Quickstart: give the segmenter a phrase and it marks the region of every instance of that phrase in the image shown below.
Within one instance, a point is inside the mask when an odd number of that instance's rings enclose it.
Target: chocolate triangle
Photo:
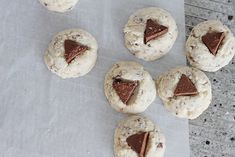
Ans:
[[[143,157],[145,156],[147,144],[148,144],[149,134],[148,132],[140,132],[142,133],[138,133],[130,136],[126,139],[127,144],[131,147],[132,151],[133,149],[137,154],[138,152],[139,157]]]
[[[203,36],[202,35],[202,40],[205,45],[206,45],[209,50],[214,56],[216,55],[220,45],[221,45],[222,42],[225,36],[224,32],[211,32],[209,33],[208,31],[208,33]]]
[[[75,59],[78,56],[82,54],[87,50],[88,50],[88,47],[80,44],[81,43],[78,43],[72,40],[65,40],[64,43],[65,54],[64,55],[65,58],[67,63],[71,63],[71,61]]]
[[[165,34],[166,32],[167,34],[168,28],[162,25],[160,25],[156,22],[150,19],[147,20],[145,31],[144,34],[144,44],[145,44],[149,41],[161,36]]]
[[[174,92],[174,96],[189,96],[198,94],[197,90],[195,86],[189,78],[184,74],[183,73],[180,79]]]
[[[134,93],[135,90],[139,83],[137,82],[139,81],[133,81],[125,80],[118,78],[114,78],[113,84],[112,85],[116,92],[119,97],[123,103],[127,105],[127,104],[131,97]]]

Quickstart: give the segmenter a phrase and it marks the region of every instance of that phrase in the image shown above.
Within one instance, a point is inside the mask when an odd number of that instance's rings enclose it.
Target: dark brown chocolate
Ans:
[[[149,41],[161,36],[165,34],[166,32],[167,34],[168,28],[164,26],[159,24],[151,19],[148,19],[147,21],[145,30],[144,35],[144,44],[145,44]]]
[[[208,32],[208,33],[203,36],[202,35],[202,40],[205,45],[206,45],[209,50],[214,56],[216,55],[219,48],[225,36],[225,33],[223,32]]]
[[[88,47],[80,44],[81,43],[76,42],[72,40],[65,40],[64,43],[65,54],[64,55],[65,58],[67,63],[71,63],[71,61],[75,59],[78,56],[82,54],[87,50],[88,50]]]
[[[133,150],[137,153],[138,153],[139,157],[145,157],[147,145],[148,144],[149,134],[148,132],[141,132],[136,134],[135,134],[128,137],[126,140],[127,143],[131,148]]]
[[[134,81],[124,80],[120,78],[114,78],[113,84],[112,85],[116,92],[119,97],[123,103],[127,105],[127,104],[131,97],[134,93],[135,90],[139,84],[139,82],[138,81]]]
[[[157,146],[157,148],[163,148],[163,143],[160,142]]]
[[[180,79],[178,83],[174,92],[174,96],[190,96],[198,94],[198,92],[195,86],[189,78],[184,74],[182,74]]]

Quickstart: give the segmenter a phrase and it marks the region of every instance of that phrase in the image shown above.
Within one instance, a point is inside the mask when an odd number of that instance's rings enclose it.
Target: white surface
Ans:
[[[76,6],[73,11],[63,14],[49,12],[44,8],[35,0],[13,1],[1,0],[0,5],[4,6],[0,11],[0,51],[1,55],[0,60],[0,150],[0,156],[7,157],[80,157],[88,156],[91,157],[113,157],[113,137],[115,128],[119,120],[125,118],[124,114],[118,113],[109,106],[104,94],[103,87],[104,75],[112,66],[116,61],[123,60],[134,60],[140,62],[154,76],[178,65],[185,65],[185,58],[183,52],[185,38],[183,1],[175,0],[168,1],[142,0],[121,0],[117,1],[103,0],[96,1],[92,0],[81,0]],[[137,59],[128,52],[124,45],[123,35],[122,30],[130,15],[139,8],[156,6],[164,8],[170,12],[176,20],[180,32],[179,37],[171,52],[158,61],[152,62],[145,62]],[[80,78],[63,80],[49,71],[46,67],[43,61],[43,55],[53,35],[62,30],[75,27],[79,27],[89,32],[97,38],[99,47],[97,64],[89,74]],[[166,111],[158,97],[153,104],[143,113],[157,123],[166,137],[167,147],[165,157],[189,157],[188,130],[188,121],[176,118]]]

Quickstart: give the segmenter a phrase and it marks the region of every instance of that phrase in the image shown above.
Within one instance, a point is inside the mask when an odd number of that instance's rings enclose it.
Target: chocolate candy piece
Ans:
[[[205,45],[206,45],[209,50],[214,56],[216,55],[220,45],[221,45],[222,41],[223,40],[225,36],[224,32],[208,32],[208,33],[203,36],[202,35],[202,40]]]
[[[88,47],[80,44],[81,43],[78,43],[72,40],[65,40],[64,43],[65,54],[64,55],[65,58],[67,63],[71,63],[71,61],[75,59],[77,56],[83,54],[87,49],[88,51]]]
[[[114,78],[113,84],[112,85],[116,92],[119,97],[123,103],[127,105],[127,104],[131,97],[133,95],[136,88],[139,84],[138,81],[134,81],[124,80],[120,78]]]
[[[137,154],[138,152],[139,157],[143,157],[145,156],[147,144],[148,144],[149,134],[148,132],[140,132],[142,133],[138,133],[130,136],[126,139],[127,144],[131,147],[132,151],[133,149]]]
[[[148,19],[146,24],[146,28],[144,34],[144,44],[145,44],[149,41],[161,36],[165,34],[166,32],[167,34],[168,28],[162,25],[160,25],[156,22],[150,19]]]
[[[195,86],[189,78],[184,74],[183,73],[180,79],[174,92],[174,96],[189,96],[198,94],[197,90]]]

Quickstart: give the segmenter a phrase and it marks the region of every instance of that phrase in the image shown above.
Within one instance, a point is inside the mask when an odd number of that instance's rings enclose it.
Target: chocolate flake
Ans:
[[[65,58],[67,63],[71,63],[71,61],[75,59],[78,56],[82,54],[87,50],[88,50],[88,47],[80,44],[81,43],[76,42],[72,40],[65,40],[64,43],[65,54],[64,55]]]
[[[202,40],[205,45],[206,45],[209,50],[214,56],[216,55],[220,45],[221,45],[222,42],[225,36],[225,33],[223,32],[208,32],[208,33],[203,36],[202,35]]]
[[[127,143],[131,148],[133,150],[137,153],[138,153],[139,157],[145,157],[146,151],[147,146],[149,138],[149,133],[147,132],[142,132],[135,134],[128,137],[126,140]]]
[[[135,90],[139,84],[139,82],[138,81],[134,81],[124,80],[120,78],[116,77],[116,79],[115,77],[112,85],[116,92],[119,97],[123,103],[127,105],[127,104],[131,97],[134,93]]]
[[[144,44],[145,44],[149,41],[161,36],[165,34],[166,32],[167,34],[168,28],[164,26],[159,24],[151,19],[148,19],[147,21],[145,30],[144,35]]]
[[[174,96],[190,96],[198,94],[197,90],[195,86],[189,78],[184,74],[183,73],[180,79],[174,92]]]
[[[160,142],[157,146],[157,148],[163,148],[163,143]]]

